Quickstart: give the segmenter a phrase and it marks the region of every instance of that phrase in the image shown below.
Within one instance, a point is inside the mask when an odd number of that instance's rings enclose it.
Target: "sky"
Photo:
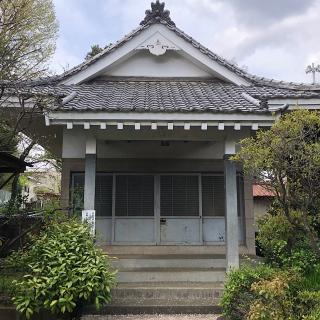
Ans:
[[[305,75],[305,68],[311,63],[320,64],[320,0],[166,0],[166,9],[170,10],[172,19],[178,27],[214,52],[248,70],[251,74],[279,80],[302,82],[311,82],[311,75]],[[138,26],[145,15],[145,10],[150,8],[150,0],[53,0],[56,8],[56,13],[60,28],[56,52],[51,62],[52,71],[60,73],[82,62],[91,45],[96,44],[103,46],[118,40]],[[320,83],[320,72],[317,79]]]

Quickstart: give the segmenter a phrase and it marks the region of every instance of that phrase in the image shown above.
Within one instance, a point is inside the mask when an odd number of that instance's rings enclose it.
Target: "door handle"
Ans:
[[[160,218],[160,223],[161,225],[165,225],[167,222],[168,221],[164,218]]]

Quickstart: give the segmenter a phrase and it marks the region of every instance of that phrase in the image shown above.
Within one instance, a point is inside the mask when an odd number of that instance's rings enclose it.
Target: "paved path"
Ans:
[[[85,320],[214,320],[223,319],[218,315],[205,314],[203,315],[199,314],[195,315],[174,315],[176,314],[170,315],[161,314],[151,315],[146,314],[144,315],[119,315],[91,316],[85,316],[80,319]]]

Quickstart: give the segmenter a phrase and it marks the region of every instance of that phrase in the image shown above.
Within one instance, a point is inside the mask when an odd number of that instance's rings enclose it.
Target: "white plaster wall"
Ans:
[[[78,130],[70,131],[64,130],[63,135],[62,157],[63,158],[83,158],[85,157],[86,137],[85,133],[82,131]]]
[[[148,77],[200,77],[207,78],[212,77],[210,74],[182,56],[178,52],[172,51],[167,51],[164,55],[158,56],[153,55],[147,50],[138,50],[133,56],[122,62],[117,64],[104,74],[107,76],[125,76]]]
[[[251,130],[244,129],[240,131],[229,130],[219,131],[215,129],[210,129],[207,131],[203,131],[199,128],[190,130],[176,129],[171,131],[166,129],[153,130],[145,129],[138,130],[128,129],[120,130],[108,128],[107,130],[96,129],[85,130],[79,126],[71,130],[64,129],[63,134],[62,158],[76,158],[83,159],[85,156],[85,148],[86,140],[89,136],[97,138],[97,153],[99,158],[112,158],[163,159],[178,159],[182,158],[189,159],[222,159],[224,152],[224,141],[227,135],[234,138],[237,141],[247,136]],[[161,141],[169,141],[169,146],[161,146]]]
[[[115,141],[106,143],[102,141],[98,141],[97,151],[98,149],[98,158],[124,158],[147,159],[202,159],[222,159],[224,151],[224,145],[220,142],[184,142],[182,141],[170,142],[168,146],[161,146],[161,141],[134,141],[130,142],[122,141]]]
[[[224,152],[224,144],[221,142],[211,142],[201,141],[195,142],[171,141],[168,146],[161,146],[161,141],[133,141],[129,142],[125,141],[107,141],[97,140],[97,154],[98,158],[115,158],[119,159],[123,158],[150,159],[222,159]],[[80,131],[77,134],[65,133],[63,143],[63,158],[85,158],[85,136]]]

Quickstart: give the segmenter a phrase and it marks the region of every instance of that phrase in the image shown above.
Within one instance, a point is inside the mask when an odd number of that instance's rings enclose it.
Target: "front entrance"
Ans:
[[[96,180],[96,224],[98,240],[104,243],[134,245],[144,244],[157,245],[194,245],[222,243],[225,241],[225,204],[224,181],[223,173],[161,173],[157,174],[97,173]],[[83,190],[84,180],[84,173],[72,173],[73,203],[75,207],[81,207],[81,195],[79,198],[79,190]],[[238,176],[238,201],[239,223],[243,214],[242,201],[242,187],[241,178]]]
[[[201,210],[200,191],[199,187],[201,182],[199,174],[179,174],[171,175],[160,175],[159,179],[160,181],[160,244],[202,244],[202,219]]]

